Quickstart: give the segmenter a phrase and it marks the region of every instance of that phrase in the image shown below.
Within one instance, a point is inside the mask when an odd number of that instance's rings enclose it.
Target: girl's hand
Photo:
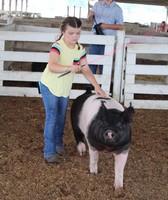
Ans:
[[[70,71],[74,73],[79,73],[81,71],[82,67],[79,65],[71,65],[69,68]]]
[[[106,93],[100,88],[102,87],[97,87],[99,88],[95,88],[96,95],[97,94],[99,94],[103,97],[107,98],[108,97]]]

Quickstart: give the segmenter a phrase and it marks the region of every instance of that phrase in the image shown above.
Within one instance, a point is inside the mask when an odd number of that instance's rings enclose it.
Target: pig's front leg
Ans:
[[[89,146],[89,150],[90,162],[90,173],[94,173],[97,174],[98,172],[98,164],[99,154],[97,150]]]
[[[115,168],[114,166],[115,174],[115,179],[114,186],[115,190],[121,188],[123,188],[123,184],[124,170],[127,160],[129,150],[127,150],[122,152],[118,154],[116,153],[118,152],[113,153],[115,160]]]

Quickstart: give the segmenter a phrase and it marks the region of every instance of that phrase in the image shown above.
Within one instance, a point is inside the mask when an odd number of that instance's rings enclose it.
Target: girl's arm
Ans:
[[[117,30],[121,30],[125,29],[125,26],[121,24],[108,24],[102,23],[100,26],[100,28],[105,29]]]
[[[58,64],[59,55],[58,54],[54,52],[50,52],[48,64],[48,67],[51,72],[58,73],[67,72],[69,70],[68,67],[69,66],[65,66]]]
[[[48,67],[51,72],[58,73],[64,73],[68,71],[70,71],[76,73],[80,71],[81,70],[81,66],[79,65],[74,65],[66,66],[58,64],[59,54],[58,54],[54,52],[50,52],[48,64]]]
[[[96,94],[99,94],[104,97],[107,97],[106,93],[103,91],[96,80],[94,75],[90,69],[86,61],[86,58],[84,62],[83,60],[80,64],[81,66],[84,65],[81,70],[82,73],[89,82],[94,86]]]

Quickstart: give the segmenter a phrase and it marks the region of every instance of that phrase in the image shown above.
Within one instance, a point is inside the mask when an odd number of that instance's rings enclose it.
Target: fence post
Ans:
[[[118,101],[120,102],[120,95],[122,79],[122,73],[123,63],[124,47],[125,34],[125,30],[119,31],[117,31],[116,40],[115,57],[114,73],[113,88],[113,98]]]
[[[67,17],[69,17],[69,6],[67,6]]]
[[[111,66],[109,66],[105,64],[103,66],[103,74],[101,75],[107,75],[111,77],[112,76],[113,60],[114,50],[114,46],[108,45],[106,44],[105,46],[104,55],[108,55],[110,51],[111,57]],[[106,81],[106,84],[102,84],[102,89],[107,92],[110,93],[111,93],[110,89],[111,79],[109,78],[110,79]]]
[[[74,7],[74,15],[75,17],[76,8],[75,4]]]
[[[0,41],[0,51],[4,51],[5,49],[5,41]],[[0,60],[0,71],[3,71],[4,69],[4,61]],[[0,80],[0,86],[2,86],[3,85],[3,81]]]
[[[81,7],[79,7],[79,18],[81,18]]]
[[[1,6],[3,12],[4,10],[4,0],[2,0],[2,5]]]
[[[124,103],[124,92],[125,82],[125,78],[126,64],[126,59],[127,47],[130,42],[130,38],[125,38],[124,45],[123,60],[122,74],[121,77],[121,84],[120,99],[120,103]]]
[[[165,84],[168,85],[168,76],[166,76],[165,79]],[[168,66],[168,61],[167,64]]]

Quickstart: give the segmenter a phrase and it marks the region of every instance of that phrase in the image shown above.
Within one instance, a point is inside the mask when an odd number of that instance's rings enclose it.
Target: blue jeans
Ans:
[[[89,44],[89,54],[96,55],[104,55],[104,50],[105,46],[103,45],[95,45],[91,44],[90,46]],[[90,68],[94,75],[95,73],[96,75],[96,72],[99,66],[99,74],[102,74],[103,70],[103,66],[101,64],[100,66],[96,65],[89,65]]]
[[[44,157],[47,158],[45,157],[55,156],[57,148],[63,147],[63,139],[64,129],[66,117],[66,112],[69,100],[69,97],[66,98],[62,97],[58,97],[52,94],[46,86],[41,83],[40,82],[40,87],[43,101],[45,109],[46,115],[44,131]]]

